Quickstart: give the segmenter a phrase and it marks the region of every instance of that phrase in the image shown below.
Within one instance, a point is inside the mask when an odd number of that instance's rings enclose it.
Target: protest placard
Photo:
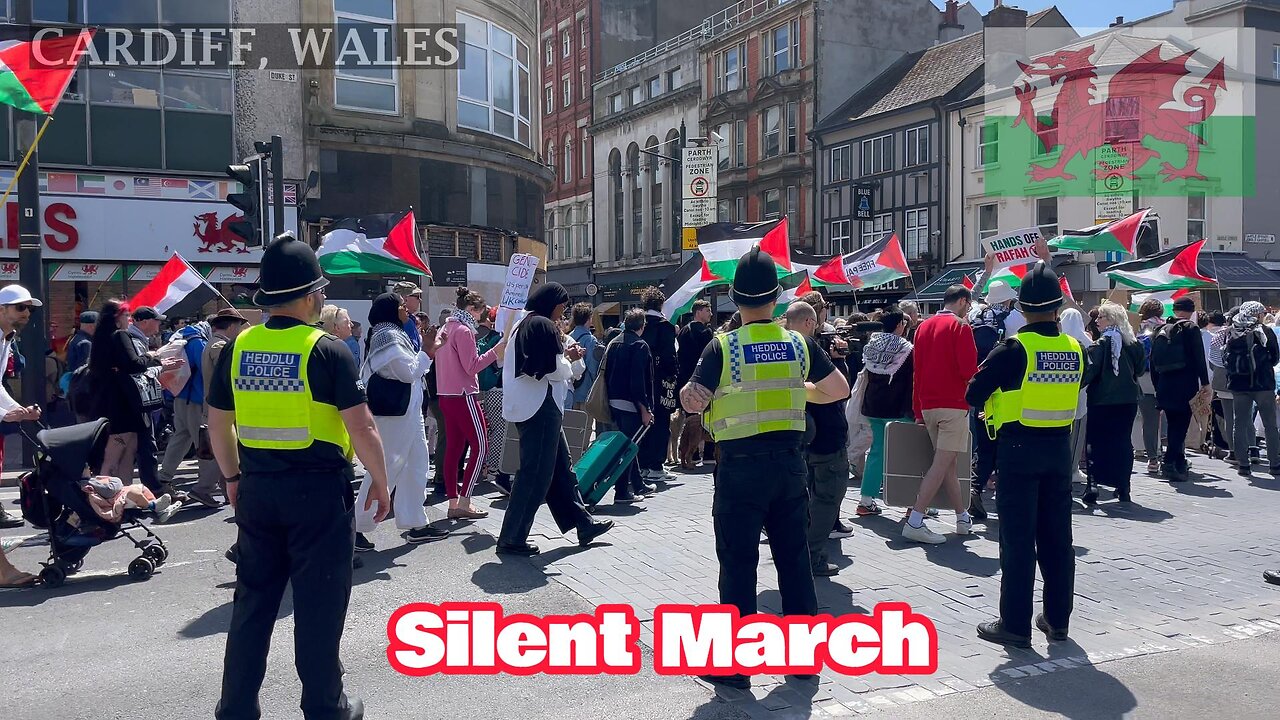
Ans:
[[[1035,246],[1042,238],[1039,228],[1024,228],[1005,235],[984,239],[983,244],[988,255],[993,255],[995,259],[994,269],[998,269],[1033,262],[1038,259]]]
[[[513,325],[524,307],[529,295],[539,261],[537,257],[531,254],[517,253],[512,256],[509,263],[507,275],[498,310],[495,329],[505,336]]]

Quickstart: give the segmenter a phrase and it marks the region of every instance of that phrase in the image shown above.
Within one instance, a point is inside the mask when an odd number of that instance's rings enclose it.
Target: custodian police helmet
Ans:
[[[757,245],[739,260],[733,282],[731,296],[735,304],[744,307],[759,307],[775,302],[781,290],[778,280],[775,260]]]
[[[324,277],[315,253],[308,244],[297,239],[292,232],[286,232],[276,237],[264,250],[261,264],[259,288],[253,297],[254,304],[260,307],[272,307],[282,305],[307,295],[328,285],[329,281]]]
[[[1018,295],[1019,305],[1024,312],[1051,312],[1060,307],[1065,299],[1057,276],[1050,267],[1042,259],[1024,276]]]

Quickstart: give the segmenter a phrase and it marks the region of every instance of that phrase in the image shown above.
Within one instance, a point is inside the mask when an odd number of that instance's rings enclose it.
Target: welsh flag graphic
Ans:
[[[1121,285],[1144,290],[1169,290],[1216,285],[1216,279],[1201,274],[1197,267],[1200,253],[1205,241],[1201,241],[1171,249],[1146,258],[1115,264],[1102,273]]]
[[[1135,250],[1140,228],[1151,210],[1143,209],[1126,218],[1104,223],[1080,230],[1068,231],[1048,241],[1050,247],[1064,250],[1087,251],[1123,252],[1132,255],[1136,254]]]
[[[831,258],[813,273],[814,279],[826,285],[849,285],[856,289],[872,288],[908,276],[910,272],[898,235],[892,233],[852,253]]]
[[[338,222],[330,232],[323,236],[317,254],[322,269],[328,275],[357,274],[409,274],[432,275],[429,269],[419,253],[416,242],[416,223],[412,210],[400,213],[373,215],[361,218],[351,218]]]
[[[0,42],[0,102],[31,113],[52,114],[61,100],[93,35],[93,29],[85,29],[74,35],[67,35],[28,42],[14,41]]]

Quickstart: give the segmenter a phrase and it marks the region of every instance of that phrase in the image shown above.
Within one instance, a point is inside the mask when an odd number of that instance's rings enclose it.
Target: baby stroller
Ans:
[[[24,437],[36,447],[35,469],[21,478],[20,501],[23,516],[31,525],[49,530],[50,556],[38,576],[47,587],[56,588],[63,584],[68,574],[78,571],[82,567],[84,558],[92,547],[120,536],[127,538],[142,554],[133,560],[128,567],[129,576],[136,580],[146,580],[168,559],[168,552],[162,540],[140,522],[138,510],[128,510],[119,524],[101,520],[88,501],[79,481],[86,466],[95,469],[101,466],[109,436],[109,423],[105,418],[57,429],[43,428],[33,438],[24,427],[21,431]],[[139,541],[129,531],[145,533],[146,537]],[[79,528],[71,523],[73,513],[78,518]]]

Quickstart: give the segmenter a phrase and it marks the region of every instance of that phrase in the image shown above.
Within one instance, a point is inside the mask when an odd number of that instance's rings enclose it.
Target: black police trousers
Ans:
[[[301,709],[306,720],[324,720],[352,718],[343,687],[343,669],[338,655],[352,584],[353,540],[353,496],[349,472],[268,475],[245,475],[239,484],[236,513],[239,555],[233,611],[226,646],[221,700],[214,715],[219,720],[259,719],[258,695],[264,678],[271,637],[286,584],[292,582],[295,666],[302,685]]]
[[[722,451],[717,466],[712,512],[719,569],[720,603],[736,606],[743,617],[757,612],[757,577],[761,529],[765,529],[776,569],[783,615],[813,615],[818,611],[806,534],[809,513],[808,505],[807,468],[799,448],[755,454],[744,454]]]
[[[1030,636],[1034,601],[1035,570],[1038,563],[1043,581],[1043,606],[1046,619],[1055,630],[1067,630],[1073,602],[1075,559],[1072,542],[1071,515],[1072,507],[1071,482],[1073,466],[1069,433],[1020,429],[1002,430],[998,442],[997,466],[999,481],[996,498],[999,526],[1001,582],[1000,615],[1005,630],[1021,636]]]

